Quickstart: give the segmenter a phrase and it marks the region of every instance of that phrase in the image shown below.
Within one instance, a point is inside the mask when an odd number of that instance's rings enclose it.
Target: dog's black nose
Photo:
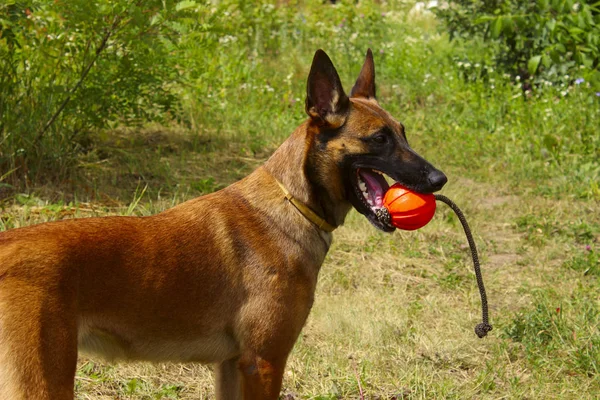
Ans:
[[[428,181],[433,191],[437,191],[441,189],[447,182],[447,178],[445,174],[438,170],[432,170],[428,175]]]

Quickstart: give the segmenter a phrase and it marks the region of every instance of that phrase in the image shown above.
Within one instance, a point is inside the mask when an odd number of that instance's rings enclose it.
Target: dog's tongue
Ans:
[[[366,183],[369,195],[375,206],[379,207],[383,206],[383,197],[389,186],[384,178],[381,174],[370,171],[360,169],[359,173],[361,177]]]

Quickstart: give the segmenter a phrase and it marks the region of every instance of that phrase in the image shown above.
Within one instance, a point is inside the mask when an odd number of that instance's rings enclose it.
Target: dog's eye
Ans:
[[[383,144],[387,143],[387,136],[383,134],[379,134],[374,136],[373,135],[372,140],[373,142],[379,144]]]

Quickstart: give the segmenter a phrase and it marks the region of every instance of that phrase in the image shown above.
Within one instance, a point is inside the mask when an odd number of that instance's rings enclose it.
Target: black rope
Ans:
[[[443,202],[449,206],[456,214],[462,225],[468,241],[473,261],[476,278],[481,298],[482,314],[482,322],[475,327],[475,332],[480,339],[486,336],[488,332],[492,330],[492,326],[489,324],[488,315],[488,308],[487,299],[479,262],[476,246],[470,229],[464,215],[457,205],[446,196],[439,194],[435,194],[435,199]]]

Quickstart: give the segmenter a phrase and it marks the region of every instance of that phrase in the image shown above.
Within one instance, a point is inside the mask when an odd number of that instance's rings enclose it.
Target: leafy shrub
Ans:
[[[0,171],[5,171],[5,178],[13,183],[24,183],[65,177],[73,166],[74,154],[85,150],[88,141],[87,135],[91,130],[105,127],[112,121],[124,121],[130,124],[151,120],[163,120],[177,101],[169,86],[179,79],[179,73],[168,56],[168,51],[161,41],[174,33],[167,23],[177,11],[173,3],[151,0],[132,2],[104,0],[75,0],[67,2],[47,0],[9,1],[0,6],[0,85],[2,92],[0,99]]]
[[[449,2],[445,7],[436,8],[435,12],[444,22],[450,33],[450,38],[481,39],[495,44],[493,51],[496,63],[502,70],[526,81],[526,88],[546,82],[559,83],[565,82],[569,83],[580,78],[591,82],[596,88],[600,88],[600,75],[598,71],[600,60],[600,3],[589,1],[561,0],[458,0]]]
[[[71,179],[78,160],[82,155],[94,161],[92,132],[122,125],[133,126],[152,121],[165,122],[174,118],[187,124],[197,132],[205,130],[251,138],[251,151],[264,148],[264,140],[283,123],[294,125],[295,121],[262,118],[263,111],[276,115],[301,101],[296,96],[304,90],[304,66],[296,61],[300,52],[303,60],[309,60],[316,48],[326,46],[332,57],[339,51],[355,64],[370,44],[378,43],[391,28],[379,23],[382,17],[378,4],[339,4],[334,7],[322,4],[278,6],[272,1],[227,0],[216,2],[184,0],[93,0],[54,1],[50,0],[9,0],[0,4],[0,165],[0,183],[7,182],[19,186]],[[272,74],[275,66],[282,70],[280,74]]]

